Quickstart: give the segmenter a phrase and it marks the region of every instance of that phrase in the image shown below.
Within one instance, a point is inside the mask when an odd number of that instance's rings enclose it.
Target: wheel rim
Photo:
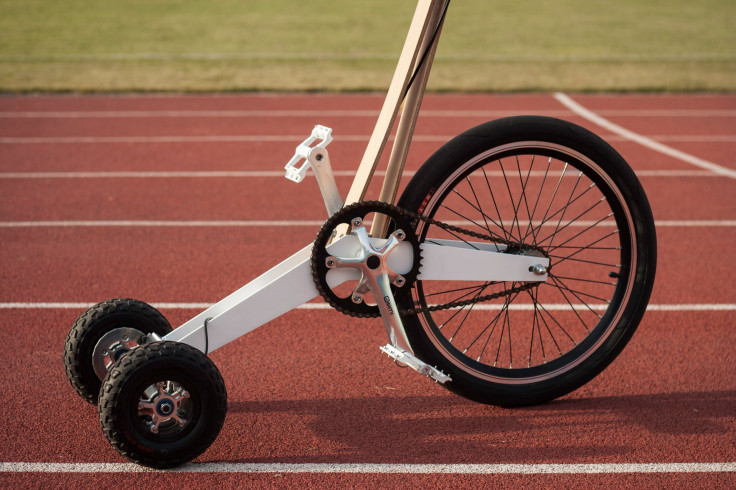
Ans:
[[[142,382],[135,392],[134,402],[130,406],[130,415],[134,430],[147,440],[158,443],[168,443],[180,440],[192,431],[197,424],[201,408],[199,395],[196,389],[168,376],[169,380],[162,378]]]
[[[138,404],[138,418],[144,429],[154,436],[176,436],[185,430],[192,420],[193,412],[193,406],[190,394],[181,384],[171,381],[160,381],[147,387],[140,398]]]
[[[92,366],[97,377],[102,381],[115,362],[123,355],[140,346],[145,339],[146,335],[139,330],[128,327],[120,327],[112,330],[103,335],[95,345],[92,355]]]
[[[584,361],[610,336],[622,315],[631,293],[636,262],[636,247],[632,217],[618,188],[596,163],[581,154],[563,146],[537,142],[521,142],[498,147],[475,157],[457,168],[444,185],[427,195],[423,214],[479,232],[543,247],[550,256],[551,270],[547,281],[528,291],[480,305],[419,315],[420,325],[436,348],[458,368],[489,381],[510,384],[537,382],[560,375]],[[412,299],[423,306],[479,296],[513,287],[516,283],[440,283],[419,281],[412,292]],[[420,241],[442,238],[460,239],[429,225],[419,224]],[[509,249],[507,253],[523,253]]]

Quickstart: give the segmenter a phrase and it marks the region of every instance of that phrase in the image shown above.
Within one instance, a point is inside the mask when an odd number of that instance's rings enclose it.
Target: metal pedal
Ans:
[[[332,141],[332,129],[321,125],[316,125],[313,130],[311,136],[306,139],[297,147],[294,155],[284,168],[286,172],[285,177],[294,182],[299,183],[304,180],[307,170],[311,167],[314,172],[329,216],[341,209],[343,204],[335,180],[326,146]],[[301,165],[297,166],[303,159],[304,161]],[[314,144],[318,139],[320,143]]]
[[[309,159],[310,153],[315,149],[320,148],[324,149],[332,140],[331,133],[333,129],[320,125],[316,125],[313,130],[311,136],[304,140],[296,149],[295,154],[285,166],[286,173],[285,177],[299,184],[304,178],[308,169],[311,165]],[[305,160],[301,166],[297,167],[297,165],[301,160]],[[321,141],[317,144],[312,146],[317,140]]]
[[[446,375],[436,368],[425,363],[406,351],[397,348],[389,344],[384,346],[380,347],[381,351],[398,362],[407,365],[419,373],[432,379],[436,382],[443,384],[452,380],[450,376]]]

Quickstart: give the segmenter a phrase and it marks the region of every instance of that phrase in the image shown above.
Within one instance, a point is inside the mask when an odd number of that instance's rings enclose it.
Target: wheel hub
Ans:
[[[174,409],[174,405],[173,401],[168,398],[160,401],[159,402],[156,407],[156,410],[159,415],[164,417],[168,416],[172,413]]]
[[[186,415],[190,394],[180,385],[171,381],[162,381],[147,387],[138,405],[138,415],[145,420],[145,425],[152,434],[158,434],[163,427],[174,431],[184,428],[189,421]]]
[[[125,354],[137,348],[144,342],[145,336],[142,332],[136,329],[128,327],[122,327],[110,331],[103,336],[97,343],[94,348],[92,356],[92,363],[95,373],[100,380],[103,380],[116,361]]]

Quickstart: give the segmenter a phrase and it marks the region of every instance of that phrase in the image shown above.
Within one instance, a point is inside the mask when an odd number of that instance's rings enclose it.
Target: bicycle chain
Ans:
[[[369,206],[379,208],[388,215],[396,213],[413,221],[420,221],[440,228],[444,230],[454,232],[490,242],[524,250],[532,250],[541,253],[543,257],[549,258],[548,254],[540,247],[498,237],[494,237],[462,228],[439,221],[421,214],[379,201],[362,201],[345,207],[333,215],[323,226],[318,234],[314,245],[315,249],[320,246],[319,240],[325,230],[338,214],[349,214],[363,206]],[[410,309],[400,309],[399,313],[404,315],[425,313],[455,308],[509,296],[531,289],[539,284],[535,282],[531,282],[520,286],[514,287],[503,291],[466,300],[460,300],[447,303],[423,307],[418,306]],[[313,276],[320,295],[325,299],[336,309],[342,313],[350,316],[363,318],[380,316],[380,314],[357,313],[350,310],[334,304],[327,296],[317,277],[316,269],[313,265]],[[403,230],[407,233],[416,231],[416,223],[413,230]],[[547,267],[547,272],[551,271],[551,265]],[[412,286],[408,284],[403,287]],[[313,258],[315,254],[313,250]]]

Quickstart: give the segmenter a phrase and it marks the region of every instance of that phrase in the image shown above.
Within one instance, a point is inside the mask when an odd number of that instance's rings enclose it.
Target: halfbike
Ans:
[[[601,138],[572,123],[540,116],[519,116],[495,120],[467,130],[441,147],[418,169],[397,200],[398,188],[449,0],[419,0],[392,82],[347,198],[341,198],[333,175],[327,146],[333,138],[331,129],[317,125],[286,166],[286,177],[302,183],[311,167],[329,217],[318,232],[315,241],[200,314],[174,329],[158,310],[134,299],[114,299],[99,303],[81,315],[67,335],[64,358],[67,376],[79,396],[97,406],[103,432],[114,448],[130,461],[156,468],[180,466],[203,453],[217,437],[226,415],[226,389],[221,375],[207,354],[318,296],[344,315],[382,318],[390,341],[380,349],[398,364],[409,367],[455,393],[478,402],[503,406],[520,406],[543,403],[566,394],[588,382],[612,362],[632,336],[645,311],[655,279],[656,239],[651,209],[639,181],[625,160]],[[398,115],[395,135],[379,199],[366,202],[365,195]]]

